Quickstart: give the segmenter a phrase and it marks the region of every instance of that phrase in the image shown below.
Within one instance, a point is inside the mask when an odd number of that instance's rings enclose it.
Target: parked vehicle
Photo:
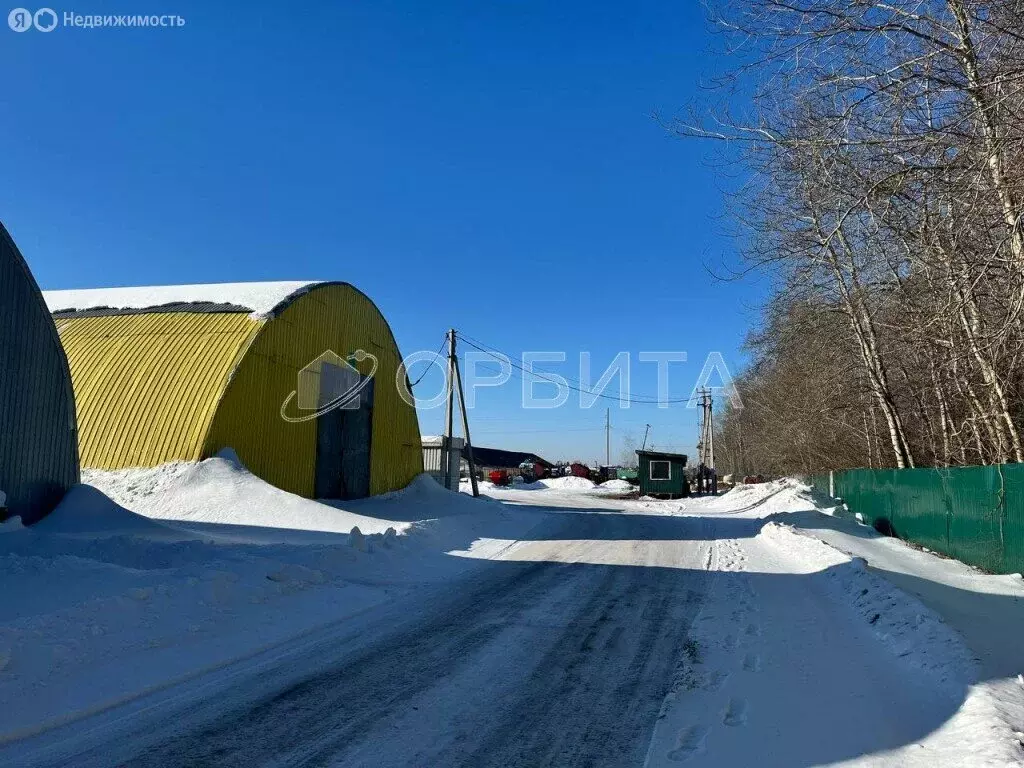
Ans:
[[[500,486],[508,486],[511,482],[511,476],[507,470],[494,470],[488,473],[488,479],[493,485]]]
[[[524,482],[530,483],[545,478],[548,474],[546,469],[543,464],[527,461],[519,465],[519,470]]]
[[[579,462],[573,462],[570,466],[570,472],[572,476],[580,477],[590,479],[590,471],[587,466]]]

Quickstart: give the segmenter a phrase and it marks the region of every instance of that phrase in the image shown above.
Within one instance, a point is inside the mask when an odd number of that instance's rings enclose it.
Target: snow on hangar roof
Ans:
[[[282,281],[278,282],[254,282],[105,288],[44,291],[43,296],[51,313],[135,313],[148,311],[178,309],[189,312],[189,305],[202,305],[209,311],[249,311],[256,319],[273,315],[276,309],[327,281]]]

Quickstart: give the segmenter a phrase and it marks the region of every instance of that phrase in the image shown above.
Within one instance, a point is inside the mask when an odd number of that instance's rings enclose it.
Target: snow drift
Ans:
[[[196,464],[174,464],[148,469],[85,473],[91,484],[75,486],[50,516],[31,528],[9,520],[0,537],[0,562],[5,598],[0,603],[0,700],[19,704],[0,708],[0,743],[41,731],[249,656],[321,626],[347,618],[431,582],[455,577],[474,565],[473,561],[445,555],[448,550],[466,548],[482,534],[512,536],[536,523],[530,518],[506,513],[501,505],[446,491],[425,474],[401,491],[340,506],[303,499],[267,485],[227,454]]]
[[[148,518],[177,522],[180,527],[213,535],[258,541],[297,542],[311,540],[303,532],[347,534],[356,526],[365,534],[383,533],[389,526],[400,530],[405,527],[403,523],[360,514],[329,504],[303,498],[276,488],[249,472],[229,450],[199,463],[171,463],[152,468],[111,471],[85,470],[82,478],[126,507]]]

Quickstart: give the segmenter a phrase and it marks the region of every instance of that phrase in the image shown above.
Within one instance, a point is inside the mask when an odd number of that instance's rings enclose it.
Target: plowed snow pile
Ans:
[[[586,478],[574,476],[547,478],[530,483],[516,482],[508,486],[497,486],[485,481],[479,481],[478,486],[481,491],[498,499],[513,501],[519,499],[524,492],[530,493],[543,492],[559,496],[614,494],[623,494],[633,492],[636,488],[623,480],[613,480],[598,484]],[[469,480],[461,480],[459,489],[464,493],[471,492]]]
[[[591,490],[597,487],[597,484],[586,478],[571,476],[550,478],[540,481],[541,485],[549,489],[565,491],[570,490]]]
[[[262,539],[295,540],[287,534],[292,531],[308,531],[326,533],[349,533],[354,526],[364,533],[383,533],[389,526],[400,530],[409,524],[363,515],[291,494],[270,485],[245,469],[231,453],[197,463],[171,463],[148,469],[113,471],[85,470],[83,480],[100,489],[120,504],[150,518],[212,525],[207,529],[222,535],[243,535]],[[252,531],[248,528],[276,529],[277,533],[270,531]]]
[[[77,485],[45,520],[26,529],[15,519],[2,525],[0,566],[5,599],[0,600],[0,700],[18,705],[0,707],[0,744],[239,659],[314,628],[353,615],[431,581],[455,577],[472,562],[443,553],[468,548],[483,530],[513,535],[535,523],[492,502],[446,491],[425,474],[401,491],[336,507],[297,497],[263,483],[229,455],[195,464],[172,464],[152,469],[85,473],[92,485]]]
[[[414,521],[440,518],[479,509],[473,502],[447,492],[427,475],[417,476],[407,489],[367,499],[343,502],[309,500],[276,488],[249,472],[230,451],[199,463],[170,463],[153,468],[115,471],[85,470],[83,479],[125,507],[149,518],[175,522],[179,527],[237,539],[299,543],[317,539],[306,534],[328,533],[347,534],[356,526],[364,534],[384,533],[390,527],[401,533]]]

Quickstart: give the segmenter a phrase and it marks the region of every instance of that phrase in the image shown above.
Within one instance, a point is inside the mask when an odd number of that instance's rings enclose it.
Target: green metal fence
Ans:
[[[860,514],[865,522],[879,528],[888,527],[897,536],[989,571],[1000,573],[1024,572],[1024,464],[922,469],[851,470],[833,473],[834,495],[842,499],[851,512]],[[809,479],[816,488],[828,494],[829,475],[817,475]]]

